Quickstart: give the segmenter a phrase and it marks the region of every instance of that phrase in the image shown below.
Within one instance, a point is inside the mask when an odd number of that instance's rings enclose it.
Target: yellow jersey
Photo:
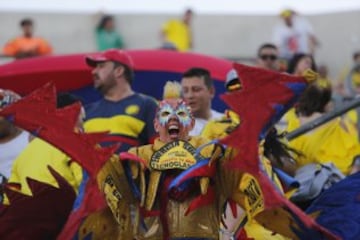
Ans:
[[[171,20],[166,23],[165,24],[162,29],[165,35],[166,39],[166,41],[171,43],[174,44],[178,51],[186,51],[190,50],[191,46],[191,34],[189,26],[187,25],[183,22],[179,20]]]

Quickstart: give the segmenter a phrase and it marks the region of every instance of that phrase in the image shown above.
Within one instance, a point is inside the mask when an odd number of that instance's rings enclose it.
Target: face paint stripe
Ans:
[[[160,125],[164,127],[169,121],[171,117],[176,116],[176,117],[179,121],[181,125],[186,126],[190,126],[192,117],[190,108],[189,108],[183,100],[182,100],[180,101],[179,101],[176,107],[177,108],[175,108],[168,103],[164,102],[164,101],[160,104],[158,113],[157,115]]]

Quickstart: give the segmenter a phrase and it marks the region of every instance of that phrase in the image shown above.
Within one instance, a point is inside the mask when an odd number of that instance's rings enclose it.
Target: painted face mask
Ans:
[[[159,121],[162,126],[165,126],[169,121],[172,116],[176,116],[178,119],[181,125],[185,126],[189,126],[191,123],[191,113],[190,109],[185,103],[182,99],[175,104],[172,104],[166,101],[161,102],[159,107],[158,116]]]

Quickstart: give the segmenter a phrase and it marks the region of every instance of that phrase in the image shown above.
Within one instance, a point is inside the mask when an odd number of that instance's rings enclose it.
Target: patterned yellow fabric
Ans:
[[[357,131],[354,125],[347,119],[343,119],[337,118],[295,139],[290,142],[290,146],[303,154],[303,156],[299,156],[297,160],[298,167],[300,167],[310,163],[325,163],[332,162],[343,174],[348,174],[350,169],[349,168],[354,157],[360,153],[360,145],[357,138]],[[289,119],[288,131],[291,131],[301,126],[299,118],[294,114]]]
[[[274,234],[273,232],[266,229],[262,226],[255,220],[253,219],[246,224],[244,228],[248,237],[256,240],[260,240],[264,239],[269,240],[283,240],[288,239],[278,234]]]
[[[135,117],[131,116],[121,115],[108,118],[94,118],[87,121],[84,126],[86,132],[105,132],[110,130],[109,134],[116,134],[129,136],[135,138],[139,136],[145,125],[145,122]],[[124,124],[124,123],[132,122],[132,125]]]
[[[169,232],[171,237],[176,238],[187,236],[198,238],[202,237],[212,239],[218,234],[219,220],[217,204],[212,204],[199,208],[185,216],[185,213],[192,199],[185,199],[184,203],[169,199],[167,210],[167,215],[169,226]],[[166,153],[162,149],[172,143],[167,144],[156,138],[154,144],[131,148],[129,152],[138,156],[147,162],[150,171],[147,182],[140,183],[141,194],[145,194],[145,202],[140,206],[144,206],[147,211],[152,211],[160,208],[159,193],[161,190],[160,180],[166,170],[161,170],[161,168],[153,168],[151,164],[153,157],[159,153],[166,157]],[[144,221],[148,227],[148,230],[140,229],[136,232],[136,236],[140,239],[160,239],[162,235],[162,227],[158,216],[144,218]],[[187,143],[196,148],[208,142],[208,140],[201,137],[192,137]],[[200,152],[203,157],[211,157],[214,147],[213,145],[209,145]],[[208,178],[201,178],[199,183],[201,192],[206,193],[209,182]],[[176,151],[181,157],[184,153],[178,147],[182,146],[183,141],[178,144],[180,145],[169,148],[175,150],[174,155]],[[133,177],[137,182],[140,175],[134,166],[131,166]],[[175,169],[169,171],[180,171]]]

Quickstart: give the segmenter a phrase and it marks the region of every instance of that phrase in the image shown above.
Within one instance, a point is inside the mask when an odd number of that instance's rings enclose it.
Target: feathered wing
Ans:
[[[75,200],[76,194],[72,186],[60,174],[50,167],[48,167],[50,172],[58,184],[58,187],[54,187],[48,184],[29,178],[27,180],[28,184],[33,195],[29,196],[12,189],[10,187],[6,187],[4,191],[10,203],[9,205],[4,205],[0,204],[0,233],[1,239],[55,239],[62,229],[72,208],[73,201]]]
[[[307,213],[316,215],[316,221],[320,224],[327,227],[330,231],[339,236],[343,239],[352,240],[358,239],[360,235],[360,189],[360,172],[347,177],[334,185],[319,196],[307,210]]]
[[[304,239],[304,237],[315,239],[336,239],[336,237],[319,225],[311,218],[304,213],[280,194],[275,187],[273,183],[265,173],[259,159],[259,146],[260,140],[264,138],[266,132],[292,105],[307,85],[307,80],[302,77],[297,77],[261,69],[238,64],[233,64],[242,83],[242,90],[234,93],[222,95],[222,99],[240,116],[241,123],[232,133],[221,141],[224,144],[239,150],[237,155],[224,164],[231,171],[239,171],[239,174],[248,173],[252,175],[257,181],[258,190],[262,196],[262,203],[258,203],[258,207],[263,208],[263,210],[255,216],[257,220],[266,227],[279,233],[297,239]],[[236,196],[238,189],[234,189],[234,196]],[[257,212],[257,209],[250,209],[250,211]]]
[[[100,209],[106,205],[96,183],[96,175],[105,162],[112,156],[117,146],[102,148],[97,146],[105,135],[105,133],[87,134],[75,131],[74,127],[79,115],[80,108],[80,104],[74,104],[68,107],[61,109],[56,109],[56,93],[55,86],[50,83],[35,91],[19,101],[7,107],[0,111],[0,115],[11,121],[16,125],[43,139],[61,150],[81,165],[86,170],[89,175],[89,180],[84,188],[84,194],[81,202],[71,214],[60,238],[66,239],[75,234],[83,218],[88,214]],[[30,200],[36,202],[36,198]]]
[[[75,131],[74,127],[79,115],[80,108],[80,104],[76,104],[60,109],[56,109],[56,92],[54,84],[48,84],[43,87],[35,91],[21,100],[3,109],[0,113],[0,115],[5,117],[21,128],[25,129],[48,142],[64,152],[69,156],[78,162],[92,175],[96,174],[106,160],[112,155],[116,146],[105,148],[96,147],[96,144],[100,142],[106,135],[103,133],[87,134]]]

